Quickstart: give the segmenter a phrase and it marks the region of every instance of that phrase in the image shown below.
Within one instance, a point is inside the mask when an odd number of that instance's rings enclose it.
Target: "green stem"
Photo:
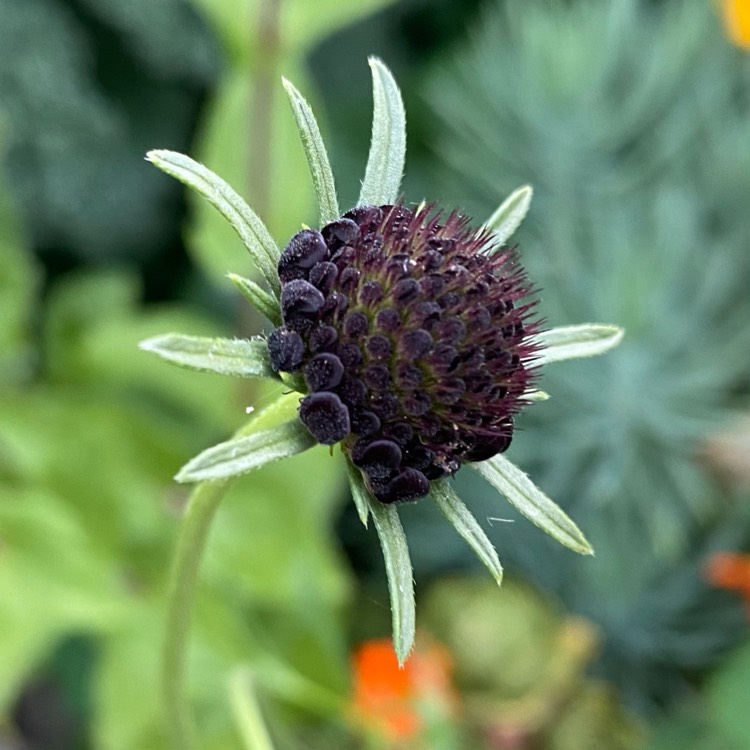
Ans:
[[[232,674],[229,684],[229,694],[235,720],[245,748],[249,750],[274,750],[273,745],[264,722],[256,697],[252,675],[249,670],[241,668]]]
[[[172,568],[168,598],[163,656],[162,685],[167,724],[174,750],[191,750],[194,730],[188,706],[186,679],[187,649],[195,589],[199,568],[212,520],[229,486],[230,482],[206,482],[197,485],[189,500],[180,531]]]
[[[200,483],[196,486],[189,499],[180,530],[170,576],[163,650],[162,685],[165,714],[173,750],[191,750],[194,731],[189,709],[186,681],[187,650],[194,596],[200,564],[213,518],[224,496],[232,484],[232,480]],[[235,433],[234,437],[242,437],[289,418],[296,412],[299,394],[292,392],[281,396]]]

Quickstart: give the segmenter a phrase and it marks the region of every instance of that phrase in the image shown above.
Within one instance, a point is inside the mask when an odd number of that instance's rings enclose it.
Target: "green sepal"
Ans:
[[[175,477],[176,481],[183,483],[222,480],[247,473],[273,461],[298,454],[314,446],[316,442],[309,432],[299,420],[296,418],[277,426],[240,437],[236,437],[205,450],[185,464]]]
[[[188,369],[243,378],[271,378],[278,379],[278,374],[272,369],[266,340],[260,337],[248,339],[229,339],[193,336],[175,333],[170,333],[157,336],[140,342],[139,346],[142,350],[153,353],[169,362]]]
[[[413,571],[405,535],[395,506],[383,504],[367,492],[366,498],[380,542],[383,553],[390,596],[394,648],[399,664],[403,666],[413,647],[415,635],[416,609],[414,591]]]
[[[564,511],[538,488],[534,484],[525,473],[501,455],[497,455],[485,461],[468,464],[491,484],[522,514],[561,544],[581,554],[593,554],[593,549],[580,530]]]
[[[533,389],[523,393],[522,400],[530,403],[541,402],[549,400],[550,396],[547,392],[537,389]]]
[[[610,324],[581,324],[571,326],[559,327],[544,331],[535,336],[535,341],[540,347],[535,363],[540,365],[561,361],[598,355],[604,353],[618,345],[622,340],[625,332],[623,328]]]
[[[493,236],[493,246],[491,250],[495,251],[507,243],[510,238],[520,225],[528,212],[533,194],[533,188],[528,184],[512,192],[485,223],[484,228],[490,231]]]
[[[374,205],[393,204],[398,200],[404,169],[406,145],[406,121],[403,103],[399,88],[392,74],[382,61],[375,57],[370,57],[368,61],[371,68],[373,83],[373,101],[374,105],[371,144],[364,179],[362,185],[358,205]]]
[[[279,302],[276,298],[253,281],[234,273],[228,273],[227,276],[254,308],[262,314],[276,326],[281,325],[281,314]]]
[[[359,517],[365,528],[368,528],[369,512],[368,491],[364,483],[361,472],[347,458],[346,463],[352,497],[354,503]]]
[[[280,251],[264,224],[235,190],[221,178],[203,165],[183,154],[167,150],[152,150],[147,153],[147,159],[160,169],[198,192],[212,204],[228,220],[239,236],[267,282],[275,294],[279,295],[280,287],[277,268]]]
[[[314,114],[309,104],[291,82],[282,77],[282,82],[290,101],[310,170],[319,207],[319,217],[321,226],[335,220],[340,217],[334,178],[325,146]]]
[[[499,585],[502,583],[503,569],[496,551],[492,543],[474,516],[453,489],[447,480],[441,479],[431,483],[430,497],[457,532],[471,547]]]

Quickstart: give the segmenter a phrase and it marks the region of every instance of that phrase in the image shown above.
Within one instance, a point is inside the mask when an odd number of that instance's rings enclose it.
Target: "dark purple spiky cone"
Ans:
[[[484,460],[507,449],[513,435],[513,417],[524,404],[523,395],[534,377],[532,336],[536,329],[528,282],[512,248],[494,249],[489,235],[468,226],[468,219],[454,213],[445,218],[424,205],[415,211],[398,205],[358,207],[318,231],[305,229],[293,237],[279,260],[283,325],[272,332],[267,342],[275,370],[303,374],[309,392],[300,405],[299,417],[320,444],[340,442],[373,493],[383,503],[411,500],[427,495],[430,481],[456,472],[463,462]]]

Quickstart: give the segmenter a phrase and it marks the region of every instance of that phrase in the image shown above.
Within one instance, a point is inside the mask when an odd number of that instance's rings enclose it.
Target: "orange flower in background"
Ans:
[[[354,703],[358,721],[382,735],[385,739],[395,743],[416,739],[425,729],[425,714],[447,716],[455,712],[456,695],[452,685],[452,661],[446,649],[434,643],[419,644],[401,669],[399,667],[392,643],[389,639],[369,640],[361,645],[354,654]]]
[[[722,552],[714,554],[709,560],[706,570],[706,578],[715,586],[738,592],[744,598],[750,614],[750,554]]]
[[[735,45],[750,50],[750,0],[721,0],[721,6],[725,27],[729,37]]]

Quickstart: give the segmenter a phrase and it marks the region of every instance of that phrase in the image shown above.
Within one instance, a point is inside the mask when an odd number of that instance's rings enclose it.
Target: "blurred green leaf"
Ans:
[[[0,707],[5,707],[45,653],[56,640],[71,632],[103,633],[117,625],[128,612],[128,597],[124,580],[118,580],[116,565],[89,535],[74,511],[64,499],[45,489],[23,488],[4,482],[0,484],[0,630],[4,635],[0,642]]]
[[[29,337],[30,318],[37,279],[36,267],[26,250],[26,240],[10,196],[4,185],[0,184],[0,256],[3,260],[0,264],[0,344],[0,381],[17,379],[26,373],[29,367],[31,355]]]
[[[723,735],[740,747],[750,747],[750,717],[747,700],[750,681],[750,644],[746,644],[731,655],[727,661],[712,677],[709,684],[709,703],[715,723]]]

